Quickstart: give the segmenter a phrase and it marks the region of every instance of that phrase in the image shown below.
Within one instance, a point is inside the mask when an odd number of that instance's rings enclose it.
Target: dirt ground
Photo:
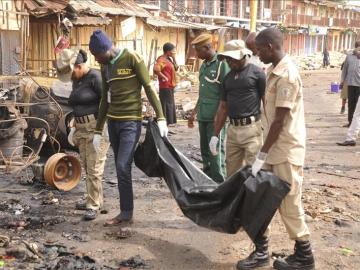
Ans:
[[[113,269],[210,270],[235,269],[236,262],[252,251],[252,245],[245,233],[241,231],[235,235],[228,235],[215,232],[199,227],[183,216],[171,195],[164,181],[160,179],[147,177],[134,166],[133,177],[135,197],[135,220],[132,225],[122,228],[131,233],[130,237],[119,239],[116,234],[117,228],[103,228],[104,221],[118,213],[119,205],[114,165],[113,154],[109,150],[103,183],[106,207],[110,213],[100,215],[95,221],[87,222],[82,220],[82,212],[74,209],[75,202],[81,198],[85,189],[84,181],[72,191],[65,193],[54,190],[40,183],[25,186],[19,184],[19,177],[3,175],[0,180],[0,269],[88,269],[84,265],[92,262],[88,256],[94,259],[104,269]],[[303,199],[316,260],[317,269],[360,269],[360,147],[339,147],[335,143],[344,139],[346,129],[341,126],[346,123],[346,115],[340,115],[340,94],[329,94],[330,82],[338,80],[339,70],[303,73],[307,135],[307,149],[303,190]],[[188,129],[185,122],[181,122],[170,139],[175,146],[199,166],[199,141],[197,129]],[[270,241],[270,251],[275,254],[292,252],[293,246],[277,213],[272,223],[272,233]],[[50,268],[61,258],[69,258],[72,254],[79,255],[74,259],[85,263],[77,268]],[[10,238],[10,248],[15,248],[15,252],[9,252],[9,248],[1,247],[5,241],[3,235]],[[4,192],[3,189],[27,189],[19,194]],[[19,256],[17,248],[25,243],[36,251],[29,252],[29,248],[22,248]],[[135,256],[128,267],[121,266],[121,262]]]

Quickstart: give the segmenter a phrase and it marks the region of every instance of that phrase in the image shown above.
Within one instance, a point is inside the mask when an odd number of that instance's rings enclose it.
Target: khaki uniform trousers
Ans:
[[[302,193],[303,171],[303,167],[294,165],[288,162],[283,163],[274,165],[265,164],[263,168],[271,171],[277,176],[281,179],[287,182],[291,185],[291,190],[283,200],[279,208],[279,212],[291,240],[308,241],[310,233],[307,226],[305,222],[305,216],[303,208],[301,199]],[[270,232],[270,225],[266,231],[264,235],[268,237]]]
[[[74,134],[73,139],[74,144],[78,147],[80,155],[81,160],[86,173],[86,206],[87,208],[96,210],[101,208],[103,205],[103,195],[102,182],[101,184],[106,159],[106,155],[110,144],[103,139],[101,145],[101,149],[100,153],[96,153],[94,148],[93,143],[94,132],[96,124],[96,120],[94,119],[87,123],[76,123],[75,126],[76,129]],[[104,128],[107,128],[106,124]]]
[[[226,163],[227,175],[230,176],[241,168],[246,165],[252,165],[256,158],[256,155],[259,151],[262,146],[263,142],[261,121],[260,120],[252,124],[243,126],[237,126],[230,124],[227,131],[226,152]]]
[[[348,87],[347,83],[344,83],[342,90],[341,88],[340,98],[343,99],[348,99]]]

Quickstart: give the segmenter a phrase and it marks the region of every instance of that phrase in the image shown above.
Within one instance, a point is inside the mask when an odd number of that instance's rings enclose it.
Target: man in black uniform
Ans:
[[[250,165],[255,161],[256,156],[262,145],[262,129],[260,117],[261,113],[260,109],[261,105],[261,101],[264,97],[266,76],[264,72],[258,67],[248,62],[252,52],[245,47],[244,41],[240,40],[233,40],[226,43],[224,53],[219,53],[219,57],[225,58],[231,70],[224,79],[221,86],[221,101],[215,119],[215,133],[210,142],[209,146],[213,154],[216,154],[216,146],[218,139],[217,137],[225,122],[228,115],[230,119],[230,124],[227,132],[226,155],[226,163],[228,176],[230,176],[242,167],[246,165]]]

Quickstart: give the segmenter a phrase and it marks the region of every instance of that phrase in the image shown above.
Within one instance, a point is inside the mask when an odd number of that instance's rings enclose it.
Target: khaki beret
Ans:
[[[198,36],[190,43],[193,45],[197,47],[203,46],[210,43],[211,45],[212,41],[212,35],[210,34],[202,34]]]

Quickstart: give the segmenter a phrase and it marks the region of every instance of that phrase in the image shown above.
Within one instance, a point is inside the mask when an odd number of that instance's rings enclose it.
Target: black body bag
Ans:
[[[234,234],[242,227],[253,241],[264,233],[284,197],[290,190],[290,185],[269,172],[260,170],[256,178],[252,176],[250,166],[244,167],[231,176],[223,183],[219,185],[200,170],[188,159],[171,145],[167,138],[162,138],[155,122],[149,121],[144,142],[138,145],[135,154],[135,165],[150,177],[163,177],[184,215],[200,226],[220,232]]]

